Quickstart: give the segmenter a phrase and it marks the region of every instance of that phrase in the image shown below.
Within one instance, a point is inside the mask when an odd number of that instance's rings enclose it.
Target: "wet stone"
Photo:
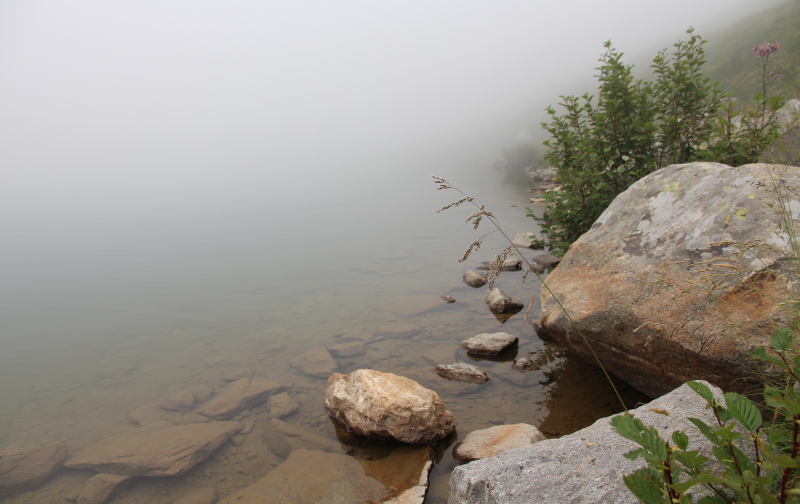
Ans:
[[[212,487],[208,487],[195,490],[173,502],[172,504],[215,504],[217,501],[217,494],[216,489]]]
[[[508,347],[518,342],[517,337],[504,332],[496,333],[483,333],[467,339],[462,342],[461,347],[465,349],[469,353],[481,356],[495,356]]]
[[[359,342],[365,345],[370,343],[376,338],[372,333],[362,332],[353,332],[336,336],[337,343]]]
[[[539,366],[534,363],[531,359],[526,357],[514,360],[512,364],[512,369],[521,372],[526,372],[539,369]]]
[[[194,395],[190,390],[186,390],[172,395],[165,401],[159,404],[160,407],[167,410],[176,411],[186,411],[193,408],[195,401]]]
[[[507,295],[501,290],[495,287],[487,297],[485,301],[492,313],[498,314],[512,312],[521,310],[524,307],[522,303],[515,299]]]
[[[338,365],[326,348],[320,347],[304,353],[290,360],[291,366],[313,377],[326,378],[338,370]]]
[[[420,327],[417,325],[409,323],[395,323],[393,324],[380,325],[379,330],[381,334],[389,338],[400,339],[409,338],[420,333]]]
[[[67,455],[67,446],[60,444],[51,444],[49,445],[12,446],[0,451],[0,499],[21,492],[33,489],[45,481],[60,468]]]
[[[224,369],[220,377],[222,380],[229,381],[235,381],[244,378],[251,378],[255,371],[251,368],[243,366],[237,366]]]
[[[315,450],[298,449],[291,452],[286,461],[255,483],[223,500],[220,504],[283,504],[293,502],[343,504],[367,502],[379,502],[387,496],[387,492],[383,485],[375,479],[367,476],[361,464],[352,457]]]
[[[211,421],[211,419],[207,417],[200,415],[183,415],[178,417],[171,420],[174,425],[188,425],[196,423],[206,423]]]
[[[472,287],[477,288],[484,286],[488,281],[487,277],[483,274],[472,270],[468,270],[463,277],[464,282],[468,285]]]
[[[440,295],[417,295],[415,296],[404,296],[388,298],[380,301],[379,304],[380,308],[390,312],[405,316],[416,316],[440,307],[445,303]]]
[[[77,504],[102,504],[113,497],[131,481],[132,477],[127,475],[101,473],[92,477],[87,481],[83,490],[77,500]]]
[[[532,261],[547,267],[553,267],[559,264],[562,259],[551,254],[545,252],[533,257]]]
[[[492,457],[509,450],[523,447],[546,439],[544,435],[534,426],[526,424],[514,424],[512,425],[502,425],[471,432],[465,439],[454,447],[453,457],[460,462],[467,462]]]
[[[456,299],[452,297],[447,295],[443,295],[442,297],[441,295],[441,299],[447,303],[451,304],[456,302]]]
[[[240,422],[211,422],[202,424],[193,424],[185,426],[171,426],[156,430],[148,428],[142,428],[136,431],[109,437],[81,450],[70,458],[64,465],[73,469],[93,469],[99,472],[136,476],[176,476],[184,473],[203,460],[240,430]]]
[[[475,365],[462,363],[457,363],[448,365],[440,365],[436,366],[435,370],[438,375],[446,379],[479,384],[484,383],[490,379],[487,374]]]
[[[274,418],[279,418],[290,414],[299,409],[300,405],[293,401],[287,392],[284,392],[270,397],[267,402],[267,406],[270,416]]]
[[[338,343],[328,348],[328,350],[334,358],[345,358],[364,354],[366,350],[363,343],[359,341],[349,341],[351,342]]]
[[[281,388],[278,382],[255,379],[243,378],[230,383],[217,395],[198,409],[196,413],[218,420],[224,420],[232,418],[243,411],[266,401],[268,397]]]

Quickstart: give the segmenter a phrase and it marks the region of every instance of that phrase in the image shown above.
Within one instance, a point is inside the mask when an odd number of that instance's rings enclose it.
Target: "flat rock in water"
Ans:
[[[163,409],[159,404],[147,404],[133,409],[128,414],[128,419],[133,425],[140,426],[144,426],[168,420],[175,415],[169,413]]]
[[[297,410],[300,406],[293,400],[291,398],[287,392],[282,392],[284,393],[277,394],[270,397],[267,402],[267,406],[270,416],[274,418],[282,417],[288,415]]]
[[[548,253],[542,253],[533,257],[532,261],[547,267],[553,267],[559,264],[562,258],[560,258]]]
[[[278,382],[257,379],[243,378],[234,382],[229,383],[220,393],[197,410],[198,414],[217,420],[224,420],[232,418],[241,412],[263,402],[282,387]]]
[[[409,444],[433,444],[450,434],[458,423],[444,405],[436,393],[423,387],[413,380],[388,373],[362,369],[346,375],[336,373],[329,378],[326,391],[326,408],[330,415],[343,422],[347,427],[358,435],[376,438],[392,439]]]
[[[487,277],[483,274],[472,270],[468,270],[463,277],[464,282],[468,285],[472,287],[477,288],[484,286],[488,281]]]
[[[523,447],[547,439],[534,425],[522,424],[502,425],[470,432],[465,439],[454,447],[453,454],[454,458],[462,463],[492,457],[509,450]]]
[[[457,363],[448,365],[440,365],[436,366],[435,370],[438,375],[446,379],[479,384],[484,383],[490,379],[487,374],[475,365],[463,363]]]
[[[366,352],[363,342],[359,341],[348,341],[350,342],[338,343],[328,348],[329,353],[335,358],[343,358],[355,356],[363,354]]]
[[[200,384],[188,389],[193,395],[195,403],[202,403],[208,400],[213,394],[212,389],[206,385]]]
[[[217,501],[217,493],[215,488],[210,487],[195,490],[182,497],[176,501],[172,504],[215,504]]]
[[[317,450],[298,449],[291,452],[286,461],[270,472],[264,477],[248,487],[227,497],[221,504],[283,504],[292,503],[345,504],[379,502],[387,498],[387,491],[379,481],[366,475],[363,466],[355,459],[346,455],[329,453]]]
[[[360,342],[365,345],[370,343],[374,340],[375,336],[371,333],[363,332],[353,332],[336,336],[337,343]]]
[[[33,489],[40,485],[45,481],[61,467],[67,455],[67,446],[62,444],[52,444],[48,445],[12,446],[0,451],[0,499],[18,493]]]
[[[235,381],[244,378],[250,378],[254,375],[254,371],[252,368],[244,366],[236,366],[232,367],[224,368],[220,377],[222,380],[229,381]]]
[[[518,337],[509,334],[504,332],[496,333],[482,333],[467,339],[462,342],[461,347],[469,353],[481,356],[494,356],[498,354],[506,348],[518,342]]]
[[[409,323],[395,323],[393,324],[387,324],[379,327],[379,332],[386,337],[398,339],[409,338],[419,334],[420,330],[420,326]]]
[[[211,419],[201,415],[191,414],[189,415],[183,415],[175,418],[170,421],[175,425],[188,425],[196,423],[206,423],[211,421]]]
[[[507,295],[501,290],[499,288],[495,288],[490,292],[485,301],[492,313],[499,314],[522,310],[524,306],[521,302]]]
[[[93,469],[99,472],[135,476],[175,476],[184,473],[203,460],[221,445],[233,436],[240,428],[240,422],[222,422],[198,423],[185,426],[172,426],[157,430],[145,428],[135,431],[106,438],[82,450],[71,457],[64,465],[69,468],[78,469]]]
[[[296,449],[313,449],[330,451],[337,453],[341,452],[341,446],[339,442],[320,435],[317,431],[274,418],[266,427],[267,433],[275,433],[284,437],[278,441],[277,436],[266,435],[270,448],[277,453],[274,448],[285,449],[280,447],[273,447],[273,441],[286,444],[290,451]],[[287,452],[283,457],[289,456]]]
[[[87,481],[83,490],[77,500],[77,504],[102,504],[113,497],[131,481],[132,477],[128,475],[101,473],[90,478]]]
[[[290,360],[292,366],[313,377],[326,378],[338,370],[338,365],[326,348],[321,347],[308,351]]]
[[[440,307],[445,304],[440,295],[417,295],[413,296],[403,296],[384,299],[379,302],[379,306],[383,309],[387,311],[405,316],[415,316]]]
[[[160,407],[167,410],[176,411],[186,411],[193,408],[195,401],[194,394],[189,390],[184,390],[184,391],[171,395],[167,400],[159,404]]]

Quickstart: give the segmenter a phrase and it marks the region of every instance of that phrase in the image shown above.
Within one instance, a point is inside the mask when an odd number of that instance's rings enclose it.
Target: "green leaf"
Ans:
[[[747,398],[741,395],[734,393],[725,393],[724,397],[730,413],[748,431],[753,432],[761,426],[762,422],[761,413],[753,403]]]
[[[800,466],[796,460],[792,458],[788,455],[773,455],[770,459],[779,465],[784,468],[796,468]]]
[[[793,339],[793,334],[791,330],[786,328],[781,328],[776,330],[771,337],[771,345],[774,350],[781,352],[786,352],[791,348],[791,344]]]
[[[690,418],[687,419],[694,425],[698,428],[703,435],[715,444],[719,444],[723,441],[714,433],[712,428],[700,420],[695,418]]]
[[[676,445],[682,450],[687,450],[689,443],[689,439],[687,435],[682,431],[673,431],[672,438]]]
[[[619,415],[611,419],[610,423],[613,429],[620,435],[641,445],[641,432],[645,430],[645,427],[642,421],[634,416],[626,414],[624,415]]]
[[[623,479],[626,486],[639,501],[645,504],[661,504],[665,502],[664,497],[661,490],[662,484],[655,482],[645,475],[638,471],[628,475],[624,476]]]
[[[642,448],[638,448],[636,449],[631,451],[624,454],[622,455],[626,458],[633,461],[637,459],[646,451]]]
[[[713,404],[715,399],[713,394],[709,387],[702,383],[695,381],[690,381],[686,383],[693,390],[707,401],[708,404]]]

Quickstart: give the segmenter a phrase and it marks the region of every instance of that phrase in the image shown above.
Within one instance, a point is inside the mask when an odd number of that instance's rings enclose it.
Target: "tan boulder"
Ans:
[[[789,279],[783,257],[792,257],[790,236],[776,214],[781,207],[774,192],[758,186],[774,187],[772,175],[785,182],[784,197],[795,210],[800,202],[800,168],[790,167],[772,172],[769,165],[757,164],[734,167],[713,163],[695,163],[665,167],[643,178],[617,197],[586,233],[571,245],[561,262],[547,278],[547,284],[580,329],[607,370],[654,398],[689,380],[704,379],[726,390],[742,390],[754,383],[750,353],[752,347],[768,344],[772,320],[787,316],[779,313],[779,304],[794,297],[786,288]],[[542,290],[541,324],[549,335],[594,365],[595,361],[587,345],[550,294]],[[741,256],[737,243],[758,246]],[[794,223],[800,235],[800,221],[795,218]]]
[[[241,428],[239,422],[221,422],[199,423],[183,426],[171,426],[159,429],[143,428],[132,432],[111,436],[83,449],[68,460],[64,466],[75,469],[93,469],[99,472],[136,476],[173,476],[182,474],[207,457]]]
[[[212,399],[196,410],[198,414],[219,420],[223,420],[232,418],[243,411],[266,401],[268,397],[280,389],[281,385],[277,382],[258,379],[243,378],[230,383]]]
[[[132,477],[127,475],[100,473],[92,477],[87,481],[83,490],[77,500],[77,504],[102,504],[112,498],[129,483]]]
[[[313,377],[326,378],[338,370],[338,365],[326,348],[321,347],[309,351],[295,357],[290,362],[293,367]]]
[[[66,457],[67,451],[67,446],[62,444],[51,444],[49,445],[12,446],[0,451],[0,499],[18,493],[30,490],[40,485],[45,481],[61,467]]]
[[[336,373],[329,378],[326,391],[326,410],[334,417],[338,419],[358,435],[377,438],[388,438],[411,444],[432,444],[447,436],[455,428],[457,421],[444,405],[436,393],[423,387],[413,380],[388,373],[362,369],[346,375]]]
[[[453,452],[454,458],[461,462],[467,462],[492,457],[506,451],[526,446],[547,439],[535,426],[527,424],[514,424],[512,425],[501,425],[471,432],[466,438],[455,446]]]
[[[463,275],[463,279],[466,284],[472,287],[477,288],[481,287],[487,284],[488,280],[485,274],[480,273],[473,270],[469,270]]]

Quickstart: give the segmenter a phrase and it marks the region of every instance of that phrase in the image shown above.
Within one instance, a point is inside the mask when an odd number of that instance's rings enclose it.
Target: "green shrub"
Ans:
[[[631,66],[621,62],[622,55],[606,42],[598,77],[600,85],[596,103],[593,96],[561,96],[565,114],[560,115],[551,107],[547,109],[552,121],[542,124],[552,137],[544,143],[550,149],[545,158],[557,168],[561,191],[547,193],[544,216],[538,218],[529,207],[528,214],[539,223],[548,248],[556,255],[563,255],[571,244],[587,231],[616,196],[642,177],[664,166],[695,161],[730,161],[740,164],[756,161],[759,154],[777,138],[777,125],[763,115],[768,111],[774,112],[781,103],[780,98],[765,99],[766,92],[756,97],[759,107],[756,112],[737,118],[736,102],[725,95],[700,72],[704,61],[703,39],[688,29],[689,40],[676,42],[672,53],[662,50],[653,61],[655,82],[634,79]]]

